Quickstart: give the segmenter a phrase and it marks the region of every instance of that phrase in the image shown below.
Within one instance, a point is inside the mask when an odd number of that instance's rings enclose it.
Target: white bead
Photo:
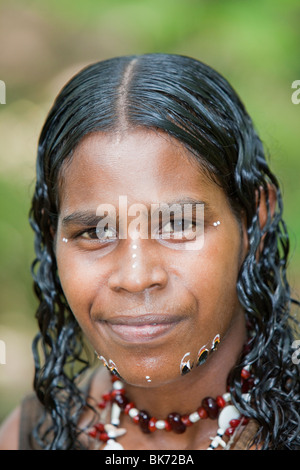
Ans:
[[[229,424],[232,419],[239,419],[241,416],[240,412],[238,411],[236,407],[232,405],[229,405],[224,408],[221,411],[219,415],[218,422],[218,426],[224,430],[225,430],[231,425]]]
[[[113,389],[118,390],[120,390],[124,388],[124,386],[122,382],[118,380],[114,382],[113,385]]]
[[[134,408],[132,408],[128,411],[130,412],[128,413],[131,418],[132,418],[138,415],[139,413],[138,409]]]
[[[104,450],[124,450],[123,446],[117,442],[113,439],[109,439],[106,444],[104,448]]]
[[[226,402],[230,402],[231,400],[231,394],[228,392],[227,392],[223,394],[222,397]]]
[[[212,443],[210,444],[215,448],[219,446],[217,445],[221,445],[224,449],[225,448],[227,444],[225,442],[220,436],[216,436],[216,437],[212,439]]]
[[[126,433],[126,429],[124,428],[119,428],[109,423],[106,423],[104,427],[105,431],[108,435],[108,437],[114,439],[119,437],[125,434]]]
[[[212,439],[211,446],[214,448],[218,447],[219,443],[216,437]]]
[[[118,426],[120,423],[120,416],[121,410],[119,406],[115,403],[112,404],[111,413],[111,423],[116,426]]]
[[[200,416],[199,416],[198,412],[194,412],[189,415],[189,420],[193,423],[194,423],[200,420]]]
[[[226,443],[223,439],[219,438],[219,439],[219,445],[221,445],[224,449],[227,445]]]
[[[166,424],[164,420],[157,420],[155,424],[155,427],[160,430],[165,429],[165,426]]]

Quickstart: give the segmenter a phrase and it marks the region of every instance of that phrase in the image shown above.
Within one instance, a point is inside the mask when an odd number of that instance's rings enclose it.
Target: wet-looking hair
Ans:
[[[299,368],[292,360],[292,344],[298,323],[291,309],[293,303],[286,275],[289,247],[289,239],[282,217],[282,197],[276,177],[270,171],[261,141],[246,110],[236,93],[224,78],[210,67],[196,60],[184,56],[160,54],[115,58],[89,65],[69,81],[58,95],[48,115],[40,136],[38,149],[36,186],[31,208],[30,221],[35,233],[35,247],[36,257],[32,269],[35,291],[39,301],[37,316],[40,330],[33,344],[36,371],[34,385],[38,398],[51,418],[47,427],[43,418],[35,430],[34,437],[45,449],[71,449],[80,447],[78,436],[77,422],[86,400],[77,383],[78,379],[88,367],[89,363],[84,347],[84,338],[65,298],[58,277],[51,228],[55,231],[59,212],[59,184],[63,165],[72,158],[72,153],[84,135],[94,132],[116,132],[139,128],[163,131],[185,145],[194,161],[223,189],[237,218],[244,217],[247,223],[249,251],[239,273],[237,291],[252,337],[251,348],[239,360],[230,375],[229,383],[235,404],[244,415],[257,420],[260,427],[255,440],[265,449],[292,449],[300,446],[299,399]],[[257,380],[251,392],[253,397],[251,407],[243,398],[239,379],[242,366],[252,363]],[[259,197],[265,194],[268,216],[265,227],[260,226],[258,215]],[[277,204],[274,213],[270,211],[269,187],[277,194]]]

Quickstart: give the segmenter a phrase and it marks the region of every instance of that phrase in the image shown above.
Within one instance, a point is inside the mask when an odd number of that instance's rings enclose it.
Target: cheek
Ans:
[[[92,299],[95,287],[95,271],[92,265],[86,260],[71,253],[69,253],[67,248],[63,248],[57,252],[58,275],[60,279],[61,285],[68,303],[73,313],[79,322],[80,323],[88,313],[90,304]]]
[[[199,313],[197,321],[199,322],[199,329],[204,324],[209,338],[218,333],[224,335],[233,318],[238,312],[240,308],[238,300],[236,286],[238,274],[238,253],[231,251],[227,249],[227,243],[211,246],[207,243],[205,250],[201,251],[190,265],[185,267],[186,273],[190,273],[188,277],[183,277],[186,287],[197,300]],[[189,284],[186,283],[188,279]]]

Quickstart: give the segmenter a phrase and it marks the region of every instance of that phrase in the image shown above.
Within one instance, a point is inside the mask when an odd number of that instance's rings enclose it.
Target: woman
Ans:
[[[227,81],[205,64],[187,57],[161,54],[150,54],[142,56],[122,57],[93,64],[76,75],[60,92],[46,120],[39,141],[36,188],[31,208],[31,223],[36,235],[33,274],[39,304],[37,315],[40,331],[33,343],[36,371],[34,386],[37,397],[26,400],[4,427],[14,435],[9,446],[19,448],[74,449],[219,449],[228,448],[299,449],[299,367],[292,361],[294,330],[299,325],[291,313],[292,301],[286,276],[289,242],[282,216],[282,199],[277,180],[268,167],[261,142],[243,105]],[[165,207],[192,208],[191,218],[178,217],[169,211],[169,224],[163,214],[157,228],[146,219],[161,202]],[[97,366],[88,383],[88,391],[78,383],[89,365],[85,345],[86,338],[105,368]],[[132,220],[137,208],[141,217],[137,220]],[[21,439],[16,443],[19,426]]]

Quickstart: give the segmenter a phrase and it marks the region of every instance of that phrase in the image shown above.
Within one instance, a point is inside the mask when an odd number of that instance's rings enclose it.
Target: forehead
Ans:
[[[126,195],[129,203],[141,202],[145,204],[172,199],[177,195],[183,195],[197,198],[200,194],[211,198],[213,192],[220,197],[223,193],[202,171],[194,156],[178,141],[162,132],[145,130],[140,129],[121,134],[97,132],[86,136],[76,148],[70,161],[63,170],[61,181],[60,202],[61,212],[74,206],[78,207],[89,204],[92,206],[101,202],[117,203],[117,198],[121,195]]]

